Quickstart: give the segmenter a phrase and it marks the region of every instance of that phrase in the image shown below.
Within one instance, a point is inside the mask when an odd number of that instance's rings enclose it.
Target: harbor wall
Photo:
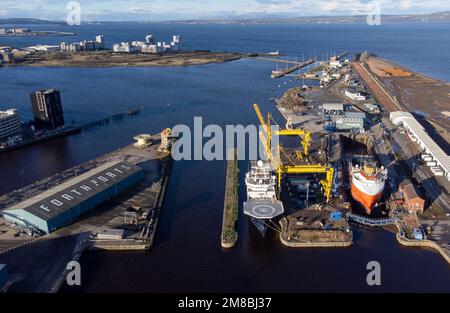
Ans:
[[[412,240],[404,238],[398,233],[396,235],[397,240],[401,245],[409,247],[420,247],[424,248],[424,247],[433,249],[439,253],[446,260],[449,265],[450,263],[450,256],[436,243],[432,241],[428,240]]]

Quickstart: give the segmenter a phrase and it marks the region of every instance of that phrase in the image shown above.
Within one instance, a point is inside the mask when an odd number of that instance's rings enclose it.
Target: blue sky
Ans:
[[[367,7],[370,0],[79,0],[83,20],[163,20],[232,17],[291,16],[344,15],[359,14],[367,14]],[[66,0],[0,0],[0,18],[13,17],[28,17],[61,20],[65,19],[67,12],[66,6],[70,2]],[[391,14],[430,13],[450,10],[450,0],[376,0],[380,5],[382,14]]]

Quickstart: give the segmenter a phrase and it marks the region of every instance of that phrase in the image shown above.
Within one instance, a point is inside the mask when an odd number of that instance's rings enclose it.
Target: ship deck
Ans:
[[[271,219],[276,217],[284,213],[284,208],[282,202],[278,200],[274,199],[252,199],[245,202],[243,206],[244,210],[244,214],[259,219]]]

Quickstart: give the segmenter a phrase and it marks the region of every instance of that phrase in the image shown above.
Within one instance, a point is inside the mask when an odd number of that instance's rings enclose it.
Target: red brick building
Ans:
[[[399,190],[401,193],[404,199],[404,203],[409,212],[419,214],[423,213],[423,212],[425,205],[425,200],[421,197],[419,195],[417,190],[413,184],[409,181],[405,181],[400,184]]]

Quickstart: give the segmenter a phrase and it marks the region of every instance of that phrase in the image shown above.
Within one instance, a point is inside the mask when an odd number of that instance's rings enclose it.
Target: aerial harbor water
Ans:
[[[222,249],[218,243],[221,231],[226,161],[174,161],[154,247],[150,252],[90,253],[82,257],[82,284],[78,287],[63,286],[61,292],[270,292],[372,292],[403,291],[450,292],[450,266],[434,251],[399,246],[393,233],[379,229],[355,228],[352,247],[344,248],[295,250],[282,246],[273,232],[263,239],[247,219],[240,218],[238,226],[239,236],[236,247],[228,251]],[[128,144],[134,135],[140,133],[157,133],[166,127],[178,124],[192,125],[194,116],[201,116],[205,124],[254,124],[258,122],[251,105],[257,101],[263,110],[275,112],[271,97],[278,97],[299,82],[288,78],[277,80],[269,79],[275,64],[249,59],[242,59],[234,62],[186,67],[150,68],[0,68],[0,74],[3,78],[0,93],[2,104],[19,109],[24,119],[31,119],[32,114],[28,97],[29,91],[55,87],[60,90],[67,121],[83,123],[124,111],[131,107],[142,106],[141,114],[77,134],[0,155],[1,195]],[[379,28],[362,25],[182,25],[137,24],[120,24],[81,25],[70,39],[75,41],[101,33],[111,42],[130,40],[150,32],[162,37],[177,33],[182,34],[187,49],[208,49],[212,51],[251,52],[261,53],[278,50],[291,59],[315,56],[320,59],[337,52],[349,50],[351,54],[367,50],[432,77],[450,81],[450,59],[442,57],[442,51],[450,51],[450,42],[446,37],[450,29],[450,24],[389,24]],[[379,261],[382,266],[382,286],[371,287],[366,284],[366,266],[369,261]],[[19,48],[39,43],[54,44],[62,40],[55,37],[20,37],[8,39],[8,43]],[[240,161],[239,185],[244,186],[244,175],[249,161]],[[74,31],[67,27],[45,26],[46,30]],[[239,201],[241,207],[246,198],[245,188],[240,188]],[[281,123],[282,117],[275,113],[275,118]]]

